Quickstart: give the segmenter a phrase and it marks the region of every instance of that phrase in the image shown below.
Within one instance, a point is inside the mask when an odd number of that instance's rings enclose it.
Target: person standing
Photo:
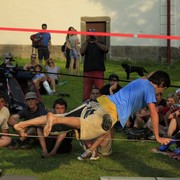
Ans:
[[[93,85],[94,86],[100,89],[104,86],[104,76],[105,66],[104,62],[105,58],[105,54],[108,52],[108,48],[104,43],[99,41],[96,36],[94,36],[90,35],[92,36],[87,36],[87,39],[80,49],[80,52],[83,57],[84,55],[84,65],[83,74],[84,78],[83,83],[83,101],[86,101],[90,96]],[[94,32],[97,30],[93,29],[89,29],[88,31],[90,32]]]
[[[43,65],[43,58],[46,62],[48,60],[50,56],[51,46],[51,37],[50,33],[46,32],[47,28],[47,24],[42,24],[42,28],[43,32],[41,32],[37,33],[36,38],[35,37],[36,41],[40,42],[39,43],[38,48],[38,54],[39,64],[42,65]],[[46,63],[47,65],[47,62]]]
[[[77,59],[78,60],[80,56],[80,54],[78,45],[79,41],[77,35],[73,34],[68,34],[66,40],[66,46],[70,48],[70,62],[69,73],[72,75],[74,75],[74,65]],[[67,30],[71,31],[75,31],[76,30],[72,27],[71,27]]]

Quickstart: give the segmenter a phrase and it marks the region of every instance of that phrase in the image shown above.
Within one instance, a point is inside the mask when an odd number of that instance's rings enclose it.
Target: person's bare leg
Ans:
[[[94,142],[89,149],[92,151],[96,149],[98,146],[105,147],[106,147],[110,140],[112,140],[114,136],[114,129],[112,129],[103,135],[97,138]]]
[[[177,123],[175,118],[172,118],[169,125],[167,133],[168,136],[171,137],[174,131],[175,131],[177,127]]]
[[[0,139],[0,147],[4,147],[8,146],[11,142],[11,138],[7,136],[1,136]]]
[[[54,147],[51,151],[50,153],[45,154],[45,157],[50,157],[55,156],[58,150],[58,149],[60,146],[62,142],[66,136],[67,133],[62,133],[64,134],[60,134],[57,139]]]
[[[44,128],[44,136],[47,137],[51,131],[52,126],[55,124],[63,124],[71,127],[76,129],[80,129],[80,119],[75,117],[58,117],[53,114],[50,111],[47,115],[47,122]]]
[[[107,139],[108,131],[107,133],[97,138],[94,142],[89,149],[92,151],[94,151],[104,140],[105,142],[106,137]]]
[[[43,137],[43,133],[42,129],[38,128],[37,129],[37,133],[39,137],[39,141],[42,149],[42,155],[44,156],[48,153],[46,145],[45,138]]]
[[[23,138],[23,136],[27,136],[27,134],[25,132],[27,128],[27,127],[32,126],[41,126],[46,124],[47,123],[47,119],[45,114],[44,116],[42,116],[29,120],[21,122],[18,122],[20,123],[14,125],[14,129],[19,132],[19,133]]]

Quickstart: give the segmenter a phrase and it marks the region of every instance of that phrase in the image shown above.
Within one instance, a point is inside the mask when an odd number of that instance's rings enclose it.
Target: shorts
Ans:
[[[38,59],[40,60],[44,59],[45,60],[49,60],[49,50],[47,46],[40,46],[38,49]]]
[[[80,140],[90,140],[98,137],[108,132],[102,128],[103,115],[108,114],[106,110],[101,107],[98,103],[96,103],[97,107],[96,106],[96,110],[94,109],[93,113],[85,117],[82,117],[81,115],[80,122]],[[111,115],[109,114],[111,116],[112,122],[112,127],[113,127],[117,120],[113,119]]]
[[[85,140],[90,140],[98,137],[108,132],[102,128],[102,123],[103,117],[105,114],[109,114],[112,120],[112,127],[113,127],[117,120],[112,117],[107,111],[96,102],[91,101],[86,104],[84,104],[80,106],[75,109],[64,115],[66,117],[76,117],[80,119],[80,130],[78,131],[79,135],[78,133],[79,138],[76,139]],[[62,131],[66,132],[72,130],[73,130],[73,128],[65,125],[59,124],[55,124],[52,128],[52,132],[62,132]],[[64,116],[62,115],[55,115],[58,116]]]
[[[79,57],[76,49],[74,48],[70,50],[70,59],[79,59]]]

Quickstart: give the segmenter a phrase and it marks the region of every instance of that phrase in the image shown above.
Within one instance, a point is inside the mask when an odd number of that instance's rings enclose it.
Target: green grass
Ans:
[[[180,162],[163,155],[151,153],[151,148],[159,145],[155,142],[149,141],[133,142],[127,141],[123,133],[116,133],[113,145],[113,154],[108,157],[103,157],[96,161],[78,161],[77,158],[82,152],[77,140],[73,140],[73,151],[69,154],[58,154],[54,157],[49,159],[43,159],[40,157],[41,151],[40,147],[36,147],[30,150],[10,150],[6,148],[0,148],[0,168],[4,169],[4,174],[9,175],[35,176],[42,180],[61,179],[69,180],[73,179],[78,180],[82,179],[93,180],[97,179],[102,176],[112,176],[155,177],[180,177]],[[67,93],[71,96],[64,99],[68,102],[68,111],[76,107],[82,103],[82,77],[73,77],[62,75],[63,81],[67,81],[67,84],[57,87],[59,93]],[[175,65],[164,65],[145,63],[140,65],[143,66],[150,72],[159,69],[167,71],[170,75],[173,85],[180,86],[180,82],[179,77],[180,73],[180,63],[176,63]],[[106,61],[106,69],[105,77],[108,78],[109,74],[113,72],[119,75],[121,80],[125,80],[125,72],[122,70],[120,61]],[[43,96],[43,101],[48,108],[51,108],[53,102],[58,96]],[[62,73],[66,73],[65,67],[65,62],[56,59],[56,65],[60,66]],[[174,92],[177,88],[170,88],[165,92],[164,97],[170,92]],[[131,73],[131,80],[132,80],[138,77],[136,73]],[[25,60],[19,59],[18,62],[21,65],[30,60]],[[123,86],[128,83],[121,82],[119,83]]]

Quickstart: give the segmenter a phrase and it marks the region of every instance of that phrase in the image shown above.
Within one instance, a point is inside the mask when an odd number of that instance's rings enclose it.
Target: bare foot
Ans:
[[[26,137],[28,135],[25,133],[25,129],[21,126],[21,122],[19,123],[14,125],[14,129],[19,132],[20,136],[22,137]]]
[[[48,158],[52,157],[56,155],[56,153],[50,153],[52,152],[48,153],[44,153],[42,154],[43,158]]]
[[[51,129],[54,123],[55,117],[52,113],[48,113],[47,116],[47,122],[43,130],[43,133],[45,137],[47,137],[51,131]]]

